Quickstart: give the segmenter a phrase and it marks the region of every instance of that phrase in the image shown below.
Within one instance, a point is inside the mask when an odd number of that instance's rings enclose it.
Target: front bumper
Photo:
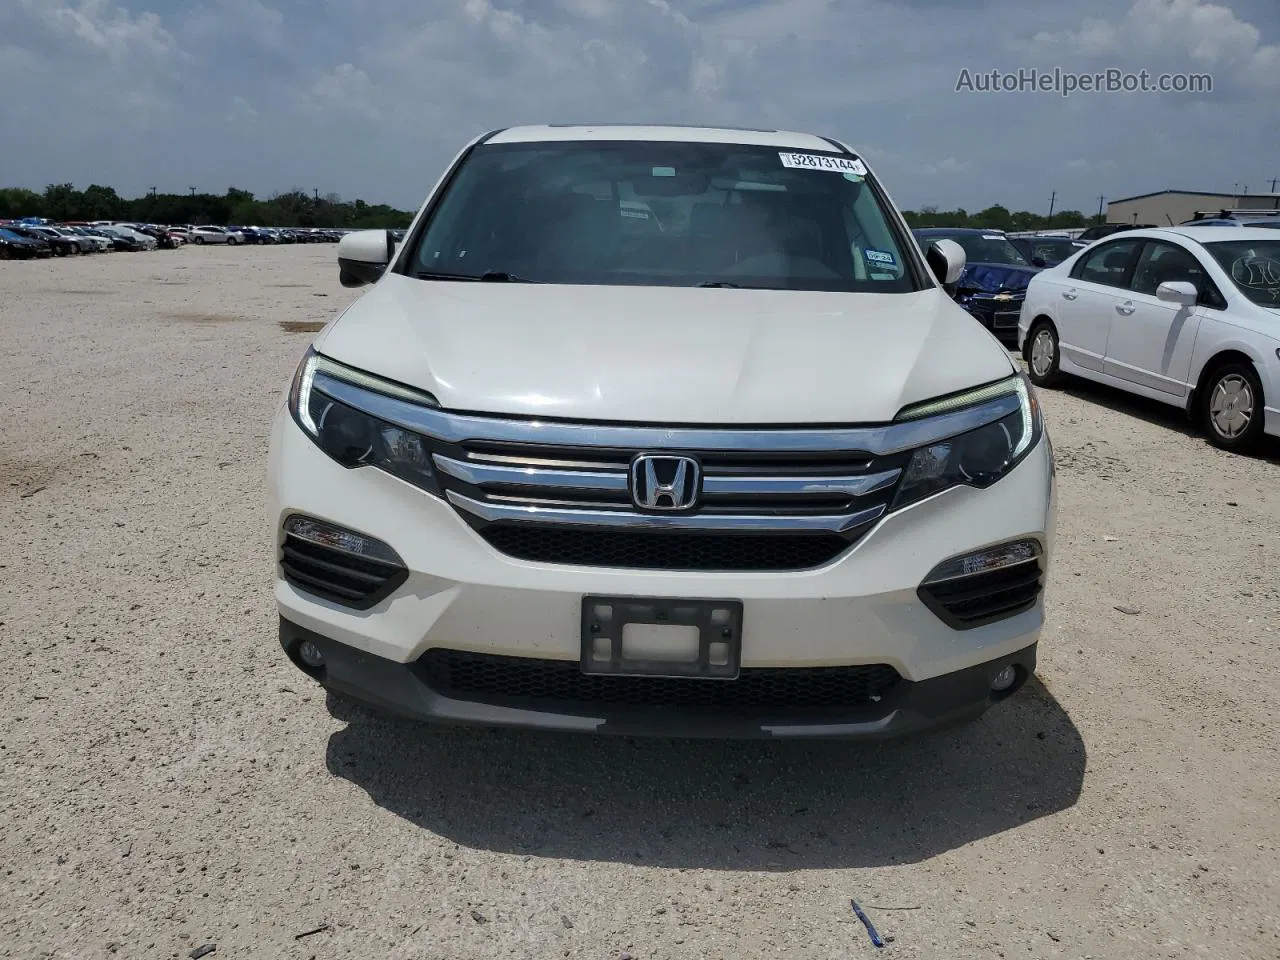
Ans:
[[[725,710],[695,706],[591,704],[563,697],[556,699],[499,692],[458,699],[439,687],[424,660],[404,664],[369,654],[298,626],[281,617],[279,639],[288,658],[328,690],[381,711],[412,719],[456,725],[506,727],[552,731],[641,736],[747,738],[822,738],[881,739],[925,731],[975,718],[995,703],[1014,694],[1036,670],[1036,644],[1009,655],[925,681],[900,681],[877,703],[819,710]],[[310,667],[300,659],[299,647],[308,640],[323,656],[323,667]],[[1006,667],[1013,667],[1017,679],[1012,686],[997,693],[992,691],[991,680]],[[530,675],[546,668],[547,661],[525,659]],[[679,682],[711,684],[736,681],[695,680]]]
[[[916,590],[940,560],[1021,537],[1040,541],[1046,578],[1052,549],[1055,495],[1049,445],[1045,439],[1010,474],[989,489],[956,488],[885,517],[851,549],[824,567],[794,572],[679,572],[560,565],[519,560],[499,552],[464,522],[449,504],[382,472],[367,468],[345,470],[318,450],[282,408],[273,428],[269,469],[269,499],[272,545],[279,557],[284,519],[295,513],[326,520],[392,544],[409,573],[392,593],[367,610],[354,610],[304,592],[277,573],[275,591],[286,649],[309,637],[326,653],[325,686],[395,711],[429,719],[580,730],[699,729],[731,735],[795,735],[886,736],[981,712],[991,701],[990,672],[1012,662],[1029,677],[1044,616],[1043,597],[1021,613],[973,629],[953,630],[925,605]],[[745,671],[885,665],[903,681],[876,711],[821,717],[735,716],[644,709],[616,711],[481,702],[443,695],[424,679],[421,667],[428,652],[446,650],[556,664],[577,663],[581,655],[583,595],[684,598],[733,598],[743,601],[741,668]]]
[[[961,306],[984,326],[1002,339],[1015,340],[1018,335],[1018,327],[1023,297],[1010,298],[1001,300],[990,296],[975,295],[961,301]]]

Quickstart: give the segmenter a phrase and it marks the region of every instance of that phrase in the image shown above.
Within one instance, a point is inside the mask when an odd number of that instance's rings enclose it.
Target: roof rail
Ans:
[[[1209,219],[1237,219],[1241,217],[1280,217],[1280,208],[1246,208],[1226,209],[1220,208],[1215,210],[1199,210],[1194,212],[1192,220]]]

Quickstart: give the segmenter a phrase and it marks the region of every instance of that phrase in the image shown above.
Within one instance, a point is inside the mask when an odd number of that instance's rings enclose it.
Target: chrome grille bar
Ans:
[[[560,491],[627,492],[628,478],[624,472],[598,472],[554,469],[543,467],[522,467],[494,464],[466,462],[436,454],[433,461],[442,472],[463,482],[478,486],[500,485],[537,487]]]
[[[900,468],[873,474],[832,477],[759,476],[741,475],[708,475],[704,477],[703,492],[708,495],[721,495],[798,496],[803,495],[859,497],[891,487],[901,474]]]
[[[848,533],[879,519],[888,508],[883,503],[852,513],[822,516],[749,514],[737,515],[706,513],[674,514],[646,514],[625,510],[567,508],[480,501],[451,490],[445,492],[450,503],[458,509],[487,522],[505,522],[624,529],[730,532],[789,532]]]
[[[473,462],[464,461],[436,454],[433,461],[443,473],[474,486],[517,486],[562,491],[581,491],[624,493],[629,489],[627,473],[619,471],[587,471]],[[801,496],[805,495],[858,497],[890,487],[898,480],[900,468],[872,474],[848,476],[769,476],[708,473],[703,479],[702,493],[709,496]]]

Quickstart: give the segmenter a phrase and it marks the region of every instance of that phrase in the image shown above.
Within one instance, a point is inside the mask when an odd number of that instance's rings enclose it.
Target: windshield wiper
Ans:
[[[696,284],[696,288],[740,288],[740,284],[724,281],[707,281]]]
[[[458,280],[463,281],[486,282],[537,283],[543,282],[522,277],[513,273],[502,271],[487,271],[479,275],[463,274],[429,271],[420,271],[414,274],[415,278],[422,279]]]

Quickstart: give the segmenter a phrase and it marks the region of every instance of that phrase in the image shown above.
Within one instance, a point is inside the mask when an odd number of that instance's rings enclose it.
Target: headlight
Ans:
[[[992,485],[1013,469],[1035,445],[1042,433],[1040,409],[1032,387],[1023,375],[1019,374],[1006,380],[955,396],[910,407],[900,413],[898,420],[911,420],[945,413],[1008,396],[1016,396],[1019,408],[999,419],[957,436],[916,450],[907,465],[894,502],[895,510],[953,486],[962,485],[984,488]]]
[[[327,395],[323,387],[324,377],[333,377],[366,391],[435,406],[430,396],[343,366],[309,349],[293,378],[288,399],[288,408],[298,426],[332,459],[347,468],[373,466],[429,492],[440,493],[428,447],[420,435],[379,419]]]

